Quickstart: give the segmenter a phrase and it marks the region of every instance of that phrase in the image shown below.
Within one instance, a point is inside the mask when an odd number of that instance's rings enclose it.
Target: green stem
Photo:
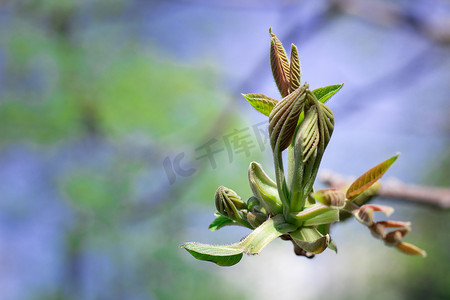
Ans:
[[[254,230],[244,239],[240,243],[230,246],[233,248],[242,249],[244,253],[251,254],[257,254],[269,243],[286,232],[280,230],[286,223],[282,215],[277,215],[276,217],[270,218]]]
[[[274,161],[276,177],[277,185],[278,192],[283,206],[283,213],[285,217],[288,217],[289,211],[289,190],[288,190],[285,178],[282,157],[282,152],[278,150],[273,151],[274,157]]]

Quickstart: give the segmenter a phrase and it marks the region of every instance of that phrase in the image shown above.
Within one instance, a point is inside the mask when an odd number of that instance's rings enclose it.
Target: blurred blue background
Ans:
[[[246,173],[250,161],[257,160],[273,175],[271,153],[267,138],[267,118],[253,109],[239,93],[260,92],[279,99],[269,66],[269,26],[288,49],[291,42],[299,47],[303,76],[312,88],[345,82],[344,88],[328,102],[336,117],[336,128],[321,167],[354,177],[399,151],[403,154],[387,175],[409,183],[450,187],[450,1],[391,1],[337,0],[333,1],[177,0],[168,1],[118,0],[0,1],[0,299],[274,299],[450,299],[449,212],[387,198],[375,201],[395,207],[394,220],[413,220],[413,230],[405,239],[427,250],[428,259],[406,256],[372,238],[366,228],[352,221],[334,226],[332,235],[339,248],[339,254],[328,251],[312,260],[294,256],[291,245],[278,239],[256,257],[245,257],[236,267],[224,268],[196,260],[178,246],[185,242],[232,243],[249,233],[246,229],[228,227],[212,234],[207,227],[214,217],[214,192],[220,184],[231,188],[245,198],[250,195]]]

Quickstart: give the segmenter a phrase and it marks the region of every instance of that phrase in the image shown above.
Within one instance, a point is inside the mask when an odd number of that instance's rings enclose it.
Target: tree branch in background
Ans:
[[[381,197],[391,198],[428,205],[442,209],[446,209],[450,208],[450,188],[431,187],[427,186],[413,185],[404,183],[397,179],[392,178],[384,181],[378,181],[381,183],[381,187],[378,196]],[[348,186],[353,182],[354,178],[346,176],[327,170],[320,173],[320,180],[332,188],[340,189]]]

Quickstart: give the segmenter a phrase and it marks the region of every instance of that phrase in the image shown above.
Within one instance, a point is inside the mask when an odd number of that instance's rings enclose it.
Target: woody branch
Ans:
[[[391,198],[423,204],[445,209],[450,208],[450,188],[433,187],[417,185],[406,184],[397,179],[392,179],[380,181],[381,187],[378,196],[382,197]],[[323,171],[320,175],[320,180],[332,188],[342,188],[348,186],[353,182],[353,178],[330,171]]]

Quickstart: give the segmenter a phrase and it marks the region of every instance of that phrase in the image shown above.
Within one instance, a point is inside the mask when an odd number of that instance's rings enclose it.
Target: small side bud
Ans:
[[[359,210],[356,210],[352,212],[357,220],[363,224],[367,226],[371,226],[374,222],[373,221],[373,213],[374,211],[378,211],[383,212],[386,216],[390,216],[393,212],[394,210],[392,207],[379,205],[362,205]]]
[[[361,223],[367,226],[371,226],[374,222],[373,221],[373,214],[374,210],[370,207],[366,206],[362,206],[359,210],[353,211],[353,213],[356,219]]]
[[[394,227],[401,228],[402,230],[406,230],[408,233],[411,229],[411,223],[409,222],[395,221],[378,221],[371,225],[369,228],[373,236],[380,239],[385,239],[386,235],[386,228],[396,228]],[[391,237],[387,238],[391,240]]]
[[[253,211],[254,208],[258,208],[260,205],[260,201],[255,197],[254,196],[250,197],[247,201],[247,207],[249,211]]]
[[[384,239],[385,235],[385,226],[384,226],[378,222],[377,222],[368,227],[370,230],[372,235],[376,238],[380,239]]]
[[[243,219],[243,215],[239,210],[248,208],[247,206],[237,194],[236,192],[221,185],[217,190],[215,196],[215,204],[217,209],[219,213],[231,219],[238,221]]]
[[[343,208],[345,205],[345,194],[343,191],[334,189],[329,189],[325,190],[320,190],[314,193],[314,198],[321,203],[327,206],[334,208]]]
[[[385,244],[389,246],[394,246],[398,245],[401,241],[404,235],[405,235],[410,231],[408,230],[404,228],[405,229],[398,229],[391,232],[387,233],[384,239]]]

